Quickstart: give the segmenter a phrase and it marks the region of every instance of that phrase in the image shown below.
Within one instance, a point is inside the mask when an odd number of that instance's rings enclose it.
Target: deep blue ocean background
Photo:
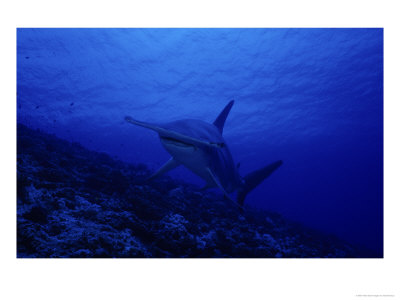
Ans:
[[[279,213],[285,217],[367,248],[382,256],[383,252],[383,29],[136,29],[17,29],[17,121],[31,128],[37,128],[72,142],[76,142],[91,150],[107,153],[123,161],[136,164],[142,163],[155,170],[170,158],[160,143],[156,133],[124,122],[126,114],[143,121],[164,122],[186,118],[193,118],[212,122],[228,102],[234,98],[235,103],[225,124],[224,135],[235,161],[241,163],[240,170],[242,175],[282,158],[284,163],[274,174],[247,196],[246,206]],[[170,173],[171,177],[202,186],[202,181],[182,166]]]

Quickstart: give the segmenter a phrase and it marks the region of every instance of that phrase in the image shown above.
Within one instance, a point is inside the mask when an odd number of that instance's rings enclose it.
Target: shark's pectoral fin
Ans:
[[[161,167],[152,175],[148,178],[146,179],[149,180],[153,179],[175,168],[180,165],[172,156],[165,164]]]
[[[207,170],[210,175],[210,176],[217,187],[223,192],[225,197],[226,197],[235,203],[236,203],[230,196],[226,191],[219,181],[218,179],[208,167]],[[207,184],[206,185],[207,187]]]

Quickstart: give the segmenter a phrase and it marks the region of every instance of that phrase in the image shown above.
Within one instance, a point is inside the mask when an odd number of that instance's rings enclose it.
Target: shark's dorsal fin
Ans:
[[[222,135],[224,124],[229,113],[234,103],[234,100],[231,100],[225,107],[216,119],[213,124],[218,128]]]
[[[179,163],[171,157],[166,163],[162,166],[152,175],[148,178],[146,179],[149,180],[153,179],[175,168],[181,164]]]

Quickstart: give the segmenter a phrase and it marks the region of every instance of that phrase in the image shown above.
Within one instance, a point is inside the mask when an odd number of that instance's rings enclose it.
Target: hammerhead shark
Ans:
[[[222,135],[225,122],[228,115],[234,103],[233,99],[225,107],[212,124],[200,120],[192,119],[185,119],[162,124],[149,123],[136,120],[128,116],[124,118],[129,123],[150,129],[158,133],[162,144],[172,157],[148,179],[152,179],[165,173],[181,165],[185,166],[194,173],[206,181],[206,183],[202,190],[216,187],[220,189],[226,197],[232,200],[229,193],[237,192],[237,203],[242,209],[246,195],[257,186],[280,166],[282,165],[282,160],[278,160],[243,177],[239,173],[239,164],[235,166],[232,156],[226,143]]]

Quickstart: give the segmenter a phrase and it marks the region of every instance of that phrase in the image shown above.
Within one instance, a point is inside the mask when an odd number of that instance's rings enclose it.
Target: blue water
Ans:
[[[284,164],[274,174],[247,196],[246,205],[277,212],[288,218],[364,246],[383,256],[383,29],[17,29],[17,121],[33,128],[38,128],[68,140],[78,142],[90,149],[105,152],[127,162],[144,163],[154,170],[170,158],[154,132],[123,122],[126,115],[145,121],[166,122],[187,117],[212,122],[227,103],[234,98],[235,103],[225,124],[224,135],[235,161],[241,163],[240,170],[242,175],[282,158]],[[182,167],[171,172],[171,176],[200,185],[203,181]]]

